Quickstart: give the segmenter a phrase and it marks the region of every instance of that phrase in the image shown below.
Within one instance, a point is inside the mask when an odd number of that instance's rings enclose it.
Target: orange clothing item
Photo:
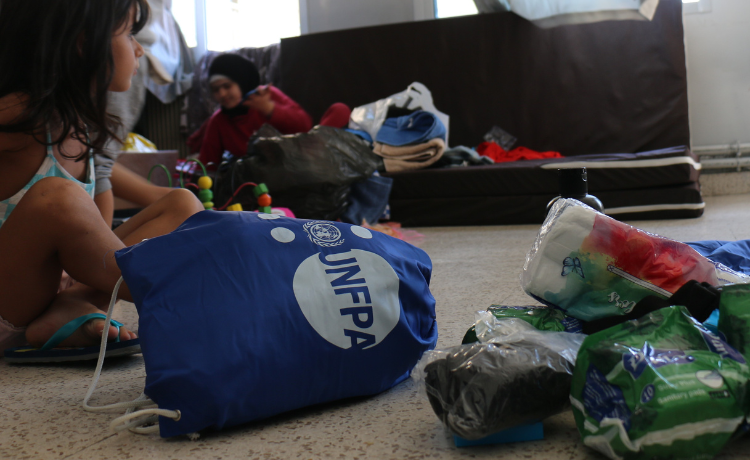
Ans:
[[[271,98],[275,104],[272,114],[267,118],[254,109],[249,109],[246,114],[229,117],[221,109],[214,113],[207,122],[200,150],[199,160],[205,164],[211,162],[217,165],[221,162],[221,158],[224,151],[228,151],[236,157],[246,156],[248,140],[263,124],[268,123],[283,134],[292,134],[309,131],[312,127],[312,118],[299,105],[280,90],[270,86]]]
[[[517,147],[509,151],[504,150],[501,146],[494,142],[483,142],[476,149],[481,156],[485,156],[491,158],[495,163],[522,160],[530,160],[552,158],[564,158],[559,152],[552,151],[539,152],[523,147]]]

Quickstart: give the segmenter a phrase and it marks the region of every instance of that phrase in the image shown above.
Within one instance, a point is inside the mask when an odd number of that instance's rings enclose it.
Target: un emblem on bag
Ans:
[[[319,221],[312,221],[304,224],[303,228],[312,242],[322,247],[334,247],[340,245],[345,242],[339,229],[330,223]]]

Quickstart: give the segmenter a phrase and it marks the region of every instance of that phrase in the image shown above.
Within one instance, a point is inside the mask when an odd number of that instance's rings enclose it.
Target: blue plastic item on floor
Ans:
[[[539,440],[544,438],[542,421],[541,422],[510,428],[477,440],[468,440],[455,435],[453,436],[456,447],[466,447],[482,445],[487,445]]]
[[[720,314],[720,310],[716,308],[711,314],[707,320],[702,325],[714,333],[719,335],[722,337],[724,335],[719,333],[718,326]]]

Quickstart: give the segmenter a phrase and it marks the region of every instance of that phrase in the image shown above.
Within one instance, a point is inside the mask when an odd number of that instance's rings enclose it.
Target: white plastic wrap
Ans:
[[[636,228],[608,217],[574,199],[560,199],[555,202],[527,256],[521,276],[521,285],[528,294],[544,303],[561,308],[569,315],[585,321],[611,316],[628,314],[639,300],[649,295],[657,295],[667,299],[688,281],[706,282],[714,286],[750,282],[750,277],[736,272],[721,264],[710,261],[686,244],[665,238]]]
[[[511,427],[535,422],[568,409],[570,385],[575,358],[585,336],[581,334],[539,331],[525,321],[515,318],[497,319],[490,313],[482,312],[475,326],[480,343],[463,345],[446,349],[426,352],[413,371],[412,376],[418,383],[421,392],[426,395],[435,413],[451,431],[466,439],[478,439]]]
[[[422,110],[433,113],[444,125],[446,129],[445,145],[448,146],[449,124],[449,116],[437,110],[434,105],[431,93],[423,83],[413,82],[406,90],[392,95],[380,100],[353,109],[350,117],[349,128],[367,132],[374,140],[385,120],[390,106],[413,110]]]

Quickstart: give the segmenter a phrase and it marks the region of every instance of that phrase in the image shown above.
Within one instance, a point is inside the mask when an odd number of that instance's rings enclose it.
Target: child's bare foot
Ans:
[[[41,347],[63,326],[76,318],[92,313],[103,313],[92,301],[103,298],[101,294],[89,287],[79,283],[58,294],[50,306],[44,313],[29,324],[26,333],[26,339],[32,346]],[[90,346],[99,344],[105,321],[101,319],[94,319],[85,323],[68,338],[60,343],[61,347]],[[120,341],[133,339],[138,336],[124,327],[120,327]],[[115,340],[117,336],[117,328],[110,325],[108,332],[109,341]]]

